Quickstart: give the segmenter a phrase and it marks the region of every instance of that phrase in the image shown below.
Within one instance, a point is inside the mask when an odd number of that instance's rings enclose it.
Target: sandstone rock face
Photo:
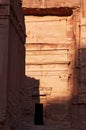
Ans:
[[[57,17],[52,17],[54,16],[50,17],[52,16],[41,17],[37,18],[39,17],[28,17],[30,16],[26,17],[25,18],[27,33],[26,43],[51,43],[55,44],[58,43],[62,44],[66,42],[66,19],[60,19]],[[62,42],[61,39],[61,38],[63,38]],[[64,33],[61,32],[63,31]],[[57,38],[58,36],[58,40]],[[36,30],[38,31],[35,31]],[[51,31],[48,31],[49,30]]]
[[[63,0],[38,0],[32,0],[31,2],[25,1],[23,0],[23,5],[24,13],[26,14],[25,19],[27,36],[26,41],[26,75],[36,79],[37,80],[39,80],[39,85],[36,86],[34,90],[34,87],[32,87],[32,93],[29,97],[34,97],[32,99],[34,106],[32,105],[33,110],[36,103],[43,103],[44,107],[44,111],[45,123],[50,118],[52,123],[54,119],[54,121],[62,123],[65,122],[75,127],[81,128],[85,129],[86,127],[85,122],[86,124],[86,119],[85,115],[86,111],[85,107],[86,101],[86,90],[85,86],[86,86],[85,80],[86,70],[85,72],[86,66],[85,60],[86,50],[86,45],[85,41],[86,37],[86,33],[85,29],[86,25],[86,1],[84,0],[66,0],[66,2]],[[27,95],[30,94],[31,89],[28,89],[28,91]],[[33,113],[33,118],[34,116],[34,111]],[[36,93],[36,89],[38,90]],[[30,102],[32,101],[28,101],[28,103]]]
[[[9,0],[0,0],[0,4],[4,4],[3,3],[5,4],[10,3]]]
[[[23,0],[23,7],[28,8],[28,7],[31,8],[53,8],[66,7],[71,7],[69,8],[75,7],[73,8],[81,6],[80,5],[80,0],[72,0],[74,1],[70,0],[66,0],[66,2],[63,0],[58,1],[60,0],[52,0],[54,1],[50,0],[33,0],[31,1]]]
[[[27,36],[26,41],[26,75],[36,79],[39,80],[39,86],[35,88],[33,87],[32,90],[34,88],[33,101],[36,103],[43,103],[44,105],[44,109],[46,112],[46,116],[44,111],[45,119],[46,121],[48,117],[52,120],[59,121],[64,119],[64,120],[68,121],[69,112],[68,103],[70,101],[72,92],[72,87],[74,86],[68,86],[68,82],[69,72],[70,70],[68,64],[70,62],[70,58],[73,62],[73,51],[71,47],[72,46],[73,48],[74,44],[73,33],[73,26],[72,17],[67,17],[61,18],[63,17],[49,16],[40,17],[34,16],[27,16],[25,17],[26,29]],[[35,101],[35,96],[37,96],[36,92],[39,88],[39,100]],[[72,75],[72,72],[69,73]],[[73,63],[71,63],[72,65],[73,67]],[[61,111],[58,110],[61,109]]]
[[[0,129],[1,129],[5,130],[5,125],[6,127],[7,125],[6,130],[7,130],[7,127],[10,129],[13,128],[19,129],[16,127],[19,127],[20,123],[21,115],[21,97],[20,90],[21,92],[24,84],[24,75],[25,77],[24,71],[25,61],[24,63],[25,51],[24,45],[25,41],[25,35],[24,18],[22,8],[21,9],[20,5],[17,0],[16,0],[17,4],[16,8],[17,12],[15,12],[15,3],[16,2],[12,3],[13,1],[10,2],[11,1],[0,0]],[[23,15],[20,16],[19,12],[20,13]],[[8,1],[9,3],[11,4],[8,4]],[[11,10],[10,8],[11,5]]]

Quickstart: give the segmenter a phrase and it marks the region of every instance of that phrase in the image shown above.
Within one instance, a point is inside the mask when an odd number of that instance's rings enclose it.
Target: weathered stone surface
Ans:
[[[57,120],[59,121],[64,119],[66,121],[68,120],[66,116],[68,113],[68,102],[70,101],[71,97],[71,88],[68,87],[68,76],[69,78],[68,71],[68,63],[70,59],[72,59],[73,61],[73,55],[69,60],[69,56],[68,55],[70,50],[72,56],[73,51],[72,50],[74,44],[73,43],[72,17],[66,17],[62,18],[62,17],[51,16],[39,17],[35,16],[31,16],[27,17],[27,15],[25,19],[26,21],[26,26],[27,38],[26,43],[27,41],[26,50],[26,75],[27,75],[34,78],[39,80],[39,87],[38,85],[39,91],[39,101],[44,104],[44,108],[46,112],[45,120],[47,120],[47,118],[50,118],[52,121],[54,118],[55,122]],[[62,111],[66,114],[63,114],[58,111],[59,115],[59,117],[56,113],[58,107],[60,108],[62,105],[63,104],[64,107]],[[35,102],[36,103],[37,101],[35,96],[33,99]],[[34,95],[36,96],[36,89]],[[63,103],[64,101],[65,103],[64,105]],[[72,44],[71,46],[69,45]],[[44,114],[45,116],[45,111]],[[49,89],[50,87],[50,91]],[[53,106],[54,104],[54,108]]]
[[[11,7],[10,9],[10,4],[7,3],[10,2],[10,1],[6,0],[8,1],[2,0],[4,1],[0,1],[0,129],[5,130],[9,129],[12,127],[18,129],[20,124],[21,114],[21,100],[22,100],[21,96],[20,92],[21,93],[24,83],[24,73],[25,61],[24,63],[25,55],[24,45],[25,41],[25,29],[23,23],[24,25],[24,19],[23,15],[19,17],[18,17],[20,14],[14,11],[14,3],[12,3]],[[17,0],[16,0],[17,4],[16,10],[20,12],[21,13],[23,13]],[[20,21],[20,25],[19,23]],[[12,2],[14,1],[11,1]]]
[[[85,111],[86,97],[86,84],[85,80],[86,74],[86,67],[85,63],[86,57],[85,51],[86,31],[85,25],[86,27],[86,1],[84,0],[65,0],[67,1],[61,0],[38,0],[33,0],[29,2],[24,0],[23,1],[23,7],[25,15],[35,15],[33,16],[27,16],[25,17],[26,23],[27,38],[26,53],[26,75],[33,77],[36,79],[39,79],[40,85],[39,83],[39,92],[38,99],[40,99],[36,101],[37,97],[33,97],[34,104],[38,102],[44,104],[44,114],[46,125],[46,127],[48,123],[50,125],[48,121],[51,120],[51,122],[56,121],[56,125],[59,120],[59,123],[62,127],[62,122],[66,122],[66,123],[70,122],[70,126],[79,129],[81,128],[86,129],[86,124],[85,126],[86,120],[85,116],[86,110]],[[63,50],[67,49],[67,53],[64,53],[64,51],[59,52],[58,50]],[[57,63],[58,59],[64,62]],[[51,88],[48,93],[47,89],[48,89]],[[34,91],[35,95],[38,91]],[[31,107],[34,109],[34,106]],[[52,62],[53,60],[54,64]]]
[[[80,27],[81,29],[82,34],[81,32],[80,43],[80,48],[86,48],[86,18],[83,18],[81,21]]]
[[[0,84],[1,82],[0,89],[0,121],[4,121],[5,120],[6,112],[6,96],[7,94],[6,95],[7,91],[7,69],[8,59],[7,61],[8,57],[7,55],[8,53],[8,44],[9,30],[9,25],[8,27],[9,23],[9,20],[7,19],[1,19],[0,22],[0,42],[1,40],[0,45]]]
[[[74,1],[70,0],[66,0],[66,2],[63,0],[58,1],[60,0],[52,0],[54,1],[50,0],[45,0],[45,7],[49,7],[47,8],[54,7],[78,7],[80,3],[80,0],[72,0]]]
[[[70,0],[66,0],[66,2],[63,1],[65,0],[59,0],[61,1],[57,0],[52,0],[54,1],[50,0],[35,0],[29,1],[23,0],[23,7],[28,8],[50,8],[55,7],[53,8],[58,7],[58,8],[61,7],[79,7],[80,5],[80,0],[72,0],[74,1]]]
[[[8,0],[0,0],[0,4],[7,4],[11,2]]]
[[[28,16],[30,17],[25,17],[26,29],[27,36],[26,41],[26,43],[58,43],[63,44],[61,43],[66,43],[66,19],[62,19],[57,17],[51,16],[53,17],[49,16],[41,17],[36,17],[30,16],[32,17]],[[63,40],[60,39],[63,38]],[[62,32],[63,30],[63,34]],[[46,38],[45,36],[46,34]],[[35,31],[36,30],[38,31]],[[49,30],[51,31],[48,31]]]

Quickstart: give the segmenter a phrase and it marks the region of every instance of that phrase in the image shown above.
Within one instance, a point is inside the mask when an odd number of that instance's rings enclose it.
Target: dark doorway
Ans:
[[[44,124],[43,117],[43,104],[41,104],[37,103],[36,105],[35,103],[35,112],[34,121],[35,125],[43,125]]]

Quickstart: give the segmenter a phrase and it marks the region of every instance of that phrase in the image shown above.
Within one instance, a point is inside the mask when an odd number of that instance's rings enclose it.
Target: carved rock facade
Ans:
[[[26,81],[26,89],[28,90],[25,96],[27,100],[28,104],[26,108],[28,114],[31,110],[33,110],[29,116],[31,116],[30,120],[34,121],[34,115],[36,112],[35,108],[37,104],[43,104],[43,111],[44,123],[48,125],[50,121],[52,125],[55,122],[59,125],[64,127],[64,123],[67,127],[82,128],[86,128],[86,114],[85,116],[86,111],[85,107],[86,103],[86,84],[85,80],[86,70],[85,72],[86,64],[85,60],[86,52],[86,25],[86,13],[85,9],[86,1],[84,0],[65,0],[67,1],[61,0],[34,0],[30,1],[26,0],[23,0],[23,10],[25,15],[26,31],[27,35],[26,42],[26,73],[27,77],[34,78],[40,82],[35,87],[33,83],[30,87],[29,82]],[[29,96],[31,98],[28,98],[28,94]]]

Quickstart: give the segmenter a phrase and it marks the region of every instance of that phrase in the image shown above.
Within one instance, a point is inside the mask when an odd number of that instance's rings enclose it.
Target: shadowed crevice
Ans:
[[[59,8],[43,8],[45,9],[41,8],[23,8],[23,11],[25,15],[29,15],[40,16],[53,15],[54,16],[58,15],[56,16],[71,16],[73,13],[73,9],[68,7],[61,7]]]

